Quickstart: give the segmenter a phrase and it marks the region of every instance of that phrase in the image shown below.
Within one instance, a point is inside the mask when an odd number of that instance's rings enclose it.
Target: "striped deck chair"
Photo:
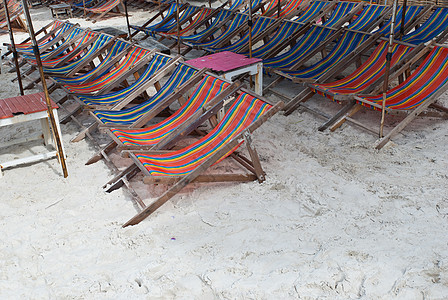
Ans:
[[[287,69],[292,67],[299,61],[328,38],[335,30],[329,28],[350,16],[350,12],[355,8],[355,3],[342,2],[337,4],[329,19],[321,26],[313,26],[306,34],[302,36],[290,50],[282,54],[272,58],[264,59],[263,63],[265,68],[271,68],[273,69],[278,68]]]
[[[62,27],[63,23],[58,20],[54,20],[56,21],[51,22],[44,26],[40,29],[35,32],[36,40],[38,45],[40,45],[48,40],[52,38],[57,31]],[[30,39],[29,37],[22,41],[23,42],[18,43],[15,45],[18,51],[18,48],[23,49],[30,48],[32,51]],[[12,53],[10,49],[11,49],[11,45],[7,43],[3,43],[8,49],[8,51],[2,55],[2,59],[4,59],[9,55]]]
[[[318,84],[311,84],[310,86],[313,90],[315,92],[335,101],[344,101],[353,99],[355,95],[362,92],[371,86],[384,76],[386,61],[386,57],[388,50],[388,41],[382,41],[365,63],[364,63],[351,74],[343,79],[334,82]],[[403,58],[415,48],[399,44],[394,44],[391,61],[391,66],[393,66],[403,59]]]
[[[230,51],[237,52],[237,50],[249,43],[249,32],[247,32],[236,41],[232,42],[232,44],[224,47],[202,47],[202,49],[211,52],[215,52]],[[257,19],[253,22],[253,26],[251,31],[252,33],[252,37],[255,37],[260,34],[276,21],[275,19],[262,17],[257,17]]]
[[[157,93],[144,102],[131,108],[117,111],[96,110],[91,113],[95,118],[99,124],[129,125],[137,122],[146,113],[150,111],[158,104],[165,100],[168,96],[174,92],[175,88],[186,82],[189,78],[194,76],[197,70],[193,68],[181,63],[177,67],[168,80]],[[94,101],[92,104],[96,104]]]
[[[349,31],[344,33],[342,37],[339,40],[337,44],[333,49],[325,58],[309,67],[299,70],[287,70],[275,71],[275,73],[291,80],[296,83],[311,82],[317,81],[322,75],[327,74],[329,70],[333,68],[359,46],[368,39],[367,35],[360,33]]]
[[[159,123],[143,128],[120,129],[112,128],[109,131],[112,138],[120,145],[137,145],[154,146],[169,134],[179,127],[184,125],[193,115],[224,90],[231,84],[211,75],[206,75],[197,86],[195,90],[190,96],[188,100],[172,115]]]
[[[117,91],[95,95],[74,95],[81,103],[82,105],[106,107],[112,107],[121,104],[122,107],[134,99],[131,96],[135,98],[148,88],[155,83],[152,79],[156,73],[166,66],[165,73],[174,66],[178,59],[173,59],[168,56],[156,53],[144,71],[135,82],[128,86]]]
[[[207,42],[199,42],[188,40],[190,41],[183,40],[183,43],[196,48],[202,48],[211,47],[219,45],[222,41],[225,41],[230,37],[234,35],[238,28],[247,24],[248,16],[244,14],[237,13],[231,21],[226,30],[224,31],[218,36],[212,40]]]
[[[428,107],[436,101],[438,97],[448,89],[448,59],[448,48],[442,47],[435,47],[420,66],[403,82],[386,92],[386,111],[395,113],[400,112],[405,113],[406,117],[396,126],[377,144],[376,148],[380,149],[394,136],[419,115],[423,113]],[[382,99],[382,95],[376,96],[355,97],[356,101],[361,105],[376,110],[381,110]],[[441,107],[446,116],[448,109]],[[345,120],[348,116],[343,117]]]
[[[105,74],[85,83],[67,84],[63,85],[64,89],[70,93],[78,94],[101,93],[106,90],[103,88],[107,85],[108,89],[116,85],[117,81],[121,81],[125,80],[128,74],[135,72],[146,64],[150,58],[151,51],[137,47],[133,47],[126,56],[116,67]],[[164,65],[165,61],[164,62],[165,57],[161,55],[154,55],[160,60],[155,59],[153,60],[154,70],[156,71]]]
[[[169,32],[175,30],[177,30],[177,23],[176,18],[171,18],[170,21],[160,26],[150,26],[146,28],[143,29],[144,32],[148,34],[154,34],[160,32]],[[184,23],[189,19],[194,17],[199,11],[200,13],[201,8],[196,6],[188,6],[180,13],[179,18],[179,23],[180,25]],[[163,19],[167,21],[167,18]]]
[[[57,84],[79,85],[89,81],[94,80],[104,75],[114,68],[114,65],[125,55],[127,51],[132,51],[126,41],[116,40],[113,45],[104,58],[98,66],[90,71],[80,75],[72,77],[61,77],[55,76],[49,78]]]
[[[228,10],[221,10],[215,18],[211,23],[206,29],[195,34],[187,35],[185,34],[180,37],[184,41],[201,41],[201,39],[205,36],[218,30],[224,21],[228,18],[233,14],[232,11]]]
[[[118,8],[118,5],[121,5],[123,12],[125,9],[122,0],[107,0],[105,1],[100,1],[100,3],[92,7],[87,7],[86,6],[85,11],[93,14],[99,14],[99,15],[91,19],[95,20],[99,20],[100,19],[107,14],[115,14],[123,15]]]
[[[264,58],[268,54],[270,49],[272,49],[282,43],[286,40],[296,31],[302,27],[302,25],[295,22],[291,22],[285,21],[279,29],[276,34],[271,37],[269,42],[260,47],[256,49],[252,50],[252,57]],[[342,20],[344,16],[348,14],[355,6],[357,4],[346,2],[341,2],[336,5],[332,14],[325,24],[331,25],[335,22]],[[302,22],[311,19],[313,15],[311,15],[305,19],[301,18]],[[246,51],[242,54],[247,54],[248,52]],[[325,38],[322,35],[321,38]]]
[[[105,47],[109,45],[108,43],[115,39],[111,36],[103,34],[99,34],[98,38],[94,42],[87,51],[75,57],[76,59],[70,59],[68,64],[61,65],[62,62],[60,61],[56,64],[50,64],[54,67],[44,65],[44,72],[48,73],[48,74],[61,76],[67,74],[73,74],[73,70],[78,70],[82,68],[88,64],[95,57],[100,53],[103,46]]]
[[[163,149],[175,142],[176,138],[188,135],[192,131],[203,122],[204,117],[216,114],[223,107],[225,99],[240,89],[238,81],[232,84],[210,75],[205,75],[197,85],[194,91],[186,102],[172,115],[159,123],[143,128],[120,129],[112,128],[105,131],[114,141],[105,147],[99,154],[96,160],[89,160],[88,164],[95,162],[104,157],[118,145],[119,151],[138,145],[139,149]],[[123,176],[129,180],[136,169],[135,165],[126,169],[105,185],[111,184],[110,189],[106,192],[110,192],[122,186]]]
[[[251,142],[251,133],[282,108],[283,102],[272,105],[247,93],[243,92],[236,99],[223,118],[207,135],[190,145],[182,149],[160,154],[148,154],[138,151],[129,155],[145,175],[144,182],[149,184],[154,183],[175,183],[167,191],[126,223],[123,226],[136,225],[174,196],[189,183],[196,181],[205,182],[236,181],[248,181],[258,179],[261,183],[265,178],[265,174],[262,169],[258,156]],[[252,174],[218,174],[204,175],[208,168],[218,163],[235,152],[245,141],[252,161],[246,165]]]
[[[89,30],[82,29],[77,27],[73,27],[70,31],[67,31],[67,34],[63,41],[62,41],[55,47],[50,50],[41,53],[41,58],[43,65],[47,65],[49,66],[54,65],[65,58],[68,54],[67,52],[75,51],[79,46],[97,36]],[[28,63],[35,65],[36,63],[34,53],[23,53],[22,57],[27,60]],[[73,46],[74,43],[78,45]],[[72,47],[72,49],[68,48]]]
[[[24,23],[20,17],[23,13],[23,8],[20,2],[14,0],[10,0],[7,4],[10,19],[10,23],[11,27],[17,27],[22,29],[26,29],[26,24]],[[4,11],[4,6],[3,8],[2,6],[1,11],[2,12],[4,17],[0,22],[0,28],[2,28],[7,26],[7,22]]]
[[[162,36],[171,38],[171,36],[176,35],[177,37],[177,35],[181,36],[189,34],[195,30],[196,28],[202,24],[204,20],[208,18],[214,11],[213,9],[207,8],[201,8],[199,12],[195,15],[192,21],[178,32],[177,33],[177,28],[175,28],[167,32],[158,32],[158,34]]]
[[[304,0],[290,0],[285,6],[281,8],[280,17],[281,18],[290,18],[290,17],[295,15],[301,5],[303,4]]]
[[[74,24],[63,22],[57,21],[52,23],[50,31],[38,40],[38,45],[40,52],[44,53],[46,49],[48,49],[52,45],[59,41],[64,37],[64,33],[74,26]],[[16,44],[16,48],[18,52],[22,53],[33,54],[32,43],[27,40],[19,44]]]
[[[438,7],[424,23],[415,30],[404,35],[401,40],[412,44],[418,44],[423,43],[435,38],[441,34],[441,38],[446,36],[448,32],[448,8],[444,7]],[[443,42],[442,40],[438,42]]]
[[[405,16],[405,29],[409,26],[414,19],[418,16],[423,9],[423,6],[407,6]],[[401,29],[402,21],[401,23],[402,17],[402,11],[403,7],[399,5],[396,16],[396,20],[394,30],[395,35],[398,35],[400,33]],[[382,35],[388,35],[390,32],[390,27],[392,22],[392,18],[390,18],[381,28],[376,31],[373,32],[375,33],[379,33]]]

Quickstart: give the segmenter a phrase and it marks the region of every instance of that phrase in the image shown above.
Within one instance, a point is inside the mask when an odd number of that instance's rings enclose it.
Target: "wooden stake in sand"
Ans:
[[[5,12],[7,23],[8,30],[11,43],[11,48],[13,53],[13,57],[15,65],[18,80],[20,92],[20,95],[24,95],[24,93],[20,71],[20,69],[18,61],[18,56],[17,51],[15,45],[13,33],[11,25],[10,20],[9,10],[7,4],[7,0],[3,0]]]
[[[180,32],[179,15],[179,4],[180,6],[179,0],[176,0],[176,14],[177,32],[177,41],[178,54],[180,54]]]
[[[383,130],[385,117],[386,95],[388,87],[389,81],[389,76],[390,68],[392,53],[394,33],[395,28],[396,16],[397,4],[398,0],[394,1],[392,16],[392,20],[390,28],[389,41],[388,52],[386,58],[386,66],[385,70],[383,87],[382,104],[382,111],[380,125],[379,133],[379,137],[382,138],[383,136]]]
[[[130,28],[129,17],[128,12],[127,1],[128,0],[124,1],[125,13],[127,25],[128,33],[128,39],[131,43],[132,42],[132,38]]]
[[[36,40],[32,22],[29,11],[27,0],[22,0],[22,3],[25,16],[32,46],[38,68],[45,96],[47,107],[47,111],[50,121],[52,129],[52,132],[54,136],[54,140],[56,144],[58,155],[59,161],[61,164],[63,172],[65,179],[68,175],[68,173],[64,154],[61,141],[61,138],[57,129],[57,125],[54,117],[49,95],[43,70],[42,63],[40,56],[40,52]]]

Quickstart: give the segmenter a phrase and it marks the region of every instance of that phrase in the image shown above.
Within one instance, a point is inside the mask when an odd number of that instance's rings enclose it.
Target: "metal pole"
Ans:
[[[176,14],[177,30],[177,44],[178,54],[180,54],[180,32],[179,15],[179,0],[176,0]]]
[[[35,35],[31,18],[28,7],[27,0],[22,0],[23,8],[32,45],[33,50],[38,68],[45,96],[46,103],[47,107],[47,111],[50,121],[55,142],[56,143],[59,160],[61,164],[63,172],[65,179],[68,175],[68,173],[65,159],[61,141],[61,138],[57,129],[57,125],[54,116],[48,91],[41,61],[39,48],[36,41]]]
[[[12,53],[13,51],[13,57],[15,65],[18,80],[20,92],[21,95],[25,95],[24,94],[20,69],[18,61],[18,56],[15,44],[12,27],[11,27],[9,11],[7,3],[7,0],[3,0],[5,10],[5,14],[7,21],[7,25],[10,39],[11,43]]]
[[[380,127],[379,133],[379,137],[382,138],[383,136],[383,130],[385,117],[386,97],[389,81],[389,76],[392,53],[395,26],[396,16],[396,12],[398,3],[398,0],[394,1],[392,16],[392,20],[390,28],[389,41],[388,52],[386,56],[386,63],[384,79],[383,86],[382,109]]]
[[[128,0],[124,1],[125,13],[127,25],[128,33],[128,40],[132,42],[132,40],[130,28],[129,18],[127,5],[127,1]]]

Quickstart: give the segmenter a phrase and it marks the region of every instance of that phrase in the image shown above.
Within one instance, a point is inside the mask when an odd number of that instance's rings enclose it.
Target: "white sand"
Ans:
[[[351,299],[448,299],[448,195],[447,191],[448,177],[448,124],[446,120],[422,119],[412,124],[381,151],[372,150],[377,138],[348,125],[333,133],[316,131],[322,121],[309,113],[294,112],[289,118],[278,114],[255,133],[255,142],[267,175],[265,183],[203,185],[178,195],[139,225],[122,229],[121,225],[137,212],[129,197],[122,189],[107,195],[101,187],[112,175],[103,162],[88,166],[83,165],[95,151],[90,142],[69,143],[79,129],[73,124],[61,126],[68,159],[69,178],[63,179],[56,160],[6,170],[0,181],[0,299],[7,299]],[[1,75],[1,98],[17,95],[17,84],[9,82],[10,75]],[[40,151],[42,147],[36,142],[6,149],[18,157],[29,151]],[[0,142],[29,132],[26,126],[0,131]],[[36,28],[49,22],[47,9],[35,9]],[[319,103],[321,109],[335,113],[336,105],[316,96],[311,103]],[[125,26],[125,18],[113,18],[93,25]],[[370,112],[359,116],[374,123],[378,120],[379,114]],[[133,11],[134,23],[140,23],[148,14]],[[72,21],[93,27],[91,23],[76,19]],[[9,155],[1,148],[0,160]],[[389,126],[399,119],[388,117]],[[1,42],[8,42],[8,35],[2,35]],[[27,35],[16,34],[19,41]],[[442,103],[448,104],[446,94]]]

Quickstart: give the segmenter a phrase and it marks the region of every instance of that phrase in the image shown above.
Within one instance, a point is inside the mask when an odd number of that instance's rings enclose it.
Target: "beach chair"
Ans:
[[[385,65],[385,42],[382,42],[376,49],[373,55],[359,68],[352,74],[341,80],[324,84],[331,76],[327,76],[323,77],[320,84],[310,84],[309,87],[290,100],[285,107],[285,115],[289,115],[306,101],[312,97],[315,92],[322,94],[337,101],[348,101],[352,100],[354,95],[361,92],[370,93],[376,88],[380,86]],[[416,45],[414,50],[411,44],[403,45],[395,45],[392,62],[392,71],[400,66],[394,67],[394,63],[398,62],[404,55],[412,50],[411,55],[413,61],[421,58],[425,53],[422,49],[422,44],[428,42],[438,35],[444,37],[438,23],[444,21],[440,18],[444,15],[437,11],[421,26],[422,30],[417,30],[406,35],[402,38],[406,38],[418,37],[413,40],[423,42],[417,47]],[[324,130],[333,125],[331,128],[335,128],[334,123],[354,105],[351,101],[320,127],[319,130]],[[407,11],[405,21],[405,32],[413,23],[412,17],[418,9],[410,7]],[[395,32],[398,36],[401,28],[396,28]],[[401,22],[401,14],[398,14],[398,21]],[[386,23],[385,28],[390,26]],[[408,12],[410,16],[408,19]]]
[[[444,118],[448,113],[448,109],[440,105],[434,103],[440,95],[444,93],[448,88],[448,58],[448,48],[441,46],[435,46],[431,52],[422,63],[407,79],[397,86],[387,91],[386,96],[386,112],[393,114],[404,114],[406,117],[384,136],[376,146],[377,149],[381,149],[388,141],[402,130],[418,116],[424,116],[426,110],[431,106],[442,111]],[[382,105],[383,95],[382,94],[375,96],[355,96],[357,106],[365,107],[376,110],[381,110]],[[333,130],[340,126],[343,122],[352,116],[359,109],[354,107],[351,111],[348,112],[338,120],[337,125]],[[365,128],[358,121],[357,125]]]
[[[97,21],[99,20],[107,14],[120,15],[124,15],[120,11],[118,7],[120,4],[124,12],[124,5],[122,1],[123,0],[107,0],[105,1],[100,1],[96,6],[92,7],[87,7],[86,6],[85,11],[90,13],[94,15],[98,14],[99,15],[94,17],[90,17],[88,18]]]
[[[10,0],[7,2],[8,12],[9,12],[10,24],[12,28],[16,28],[22,30],[26,30],[27,28],[26,23],[23,21],[21,17],[23,13],[23,8],[20,2],[15,0]],[[4,11],[4,6],[2,1],[0,8],[0,12],[2,13],[0,23],[0,28],[4,28],[7,27],[7,22],[6,15]]]
[[[237,41],[232,41],[232,36],[228,36],[227,39],[223,39],[218,45],[212,47],[201,47],[201,49],[210,52],[217,52],[228,51],[237,52],[237,50],[249,43],[249,34],[248,30],[245,34],[240,37]],[[251,30],[252,37],[256,37],[272,25],[278,21],[271,18],[266,18],[261,16],[257,17],[253,23],[253,26]],[[230,44],[231,45],[225,46],[219,46],[219,45]]]
[[[278,30],[273,36],[269,38],[269,41],[262,46],[252,50],[252,57],[264,58],[268,56],[274,48],[286,48],[282,45],[290,43],[291,39],[299,29],[304,28],[305,23],[311,25],[311,21],[319,18],[323,15],[318,11],[315,16],[311,15],[301,19],[301,24],[296,21],[292,22],[285,20]],[[348,2],[341,2],[336,5],[330,17],[326,22],[327,26],[337,27],[343,24],[343,22],[349,18],[349,13],[355,8],[356,4]],[[249,49],[245,47],[240,49],[239,53],[247,54]],[[263,40],[255,38],[254,43]],[[309,26],[305,27],[309,29]]]
[[[444,43],[448,36],[448,7],[437,7],[434,11],[424,23],[419,26],[413,31],[409,32],[409,29],[405,30],[408,32],[402,37],[402,41],[415,45],[423,43],[436,38],[436,43]]]
[[[130,52],[124,60],[122,64],[125,68],[120,68],[115,76],[110,77],[106,75],[101,78],[102,80],[95,82],[101,84],[92,86],[100,89],[93,95],[77,93],[73,89],[69,95],[78,103],[60,122],[65,123],[84,108],[94,109],[100,107],[103,109],[112,109],[117,110],[121,109],[130,103],[136,98],[142,94],[144,99],[150,98],[145,91],[151,86],[160,87],[159,81],[166,75],[175,68],[176,64],[182,59],[179,57],[175,58],[148,50],[141,51],[141,47],[136,50]],[[126,79],[133,74],[136,80],[131,85],[127,84]],[[144,67],[144,72],[139,73]],[[116,91],[111,91],[114,89],[119,89]],[[134,60],[140,57],[138,61]]]
[[[251,134],[269,118],[281,109],[283,102],[273,105],[244,92],[238,96],[221,121],[206,135],[194,143],[182,149],[163,153],[138,151],[133,152],[129,155],[145,176],[144,182],[148,184],[173,184],[168,190],[123,225],[124,227],[137,224],[154,212],[191,182],[224,182],[235,181],[244,182],[258,179],[260,183],[265,180],[265,174],[262,169],[260,161],[251,140]],[[253,174],[204,174],[211,166],[220,162],[233,153],[245,141],[251,160],[245,161],[244,166]]]
[[[172,115],[159,123],[142,128],[120,129],[112,128],[106,129],[106,133],[114,140],[107,148],[100,152],[100,156],[96,161],[103,157],[107,157],[108,153],[117,145],[119,151],[135,149],[145,150],[163,149],[167,147],[178,139],[187,135],[197,127],[197,123],[203,123],[200,117],[215,115],[224,105],[224,101],[230,96],[240,89],[240,83],[236,82],[232,84],[213,76],[204,74],[202,80],[197,84],[195,89],[186,102]],[[132,165],[121,172],[105,185],[110,187],[105,191],[110,192],[120,187],[134,176],[137,170],[136,166]],[[127,186],[133,195],[136,194],[128,184]],[[91,159],[87,164],[93,163]]]
[[[96,122],[85,128],[71,141],[75,142],[80,141],[89,133],[96,129],[98,125],[103,125],[108,124],[116,126],[139,126],[140,123],[145,124],[152,118],[169,106],[173,101],[183,97],[182,92],[188,91],[177,87],[188,81],[196,80],[197,70],[180,62],[169,78],[161,88],[152,96],[144,102],[127,109],[122,109],[130,102],[145,91],[148,87],[161,79],[157,76],[152,76],[149,81],[144,73],[135,83],[128,87],[119,91],[103,95],[83,96],[76,97],[86,105],[104,108],[106,103],[110,106],[108,110],[94,110],[90,112]],[[179,56],[172,64],[178,63],[181,58]],[[151,110],[155,115],[148,114]]]

